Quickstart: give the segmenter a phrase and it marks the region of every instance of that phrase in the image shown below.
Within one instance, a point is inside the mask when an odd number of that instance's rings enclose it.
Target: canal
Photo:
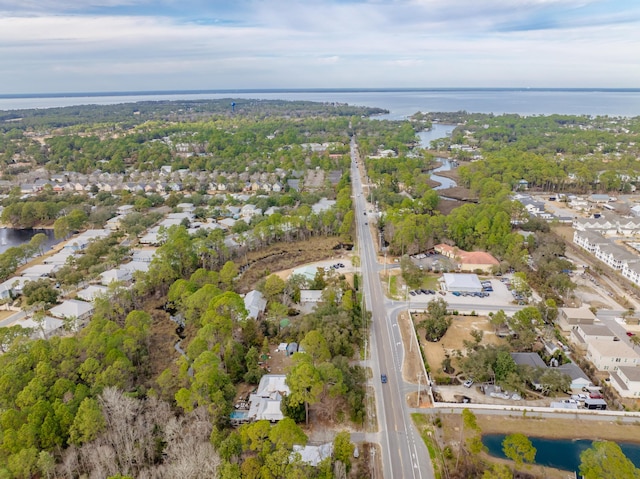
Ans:
[[[432,125],[432,129],[428,131],[419,132],[418,136],[420,139],[420,146],[423,148],[429,148],[431,141],[451,136],[452,132],[456,127],[456,125],[452,125],[436,123]],[[432,180],[441,184],[433,189],[439,190],[456,187],[457,183],[453,180],[449,178],[437,175],[438,172],[447,171],[451,170],[453,166],[452,162],[448,158],[436,157],[436,160],[440,162],[442,165],[432,171],[430,177]]]

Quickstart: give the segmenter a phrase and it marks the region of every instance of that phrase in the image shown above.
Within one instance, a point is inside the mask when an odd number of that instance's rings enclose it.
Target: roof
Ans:
[[[306,290],[300,289],[300,303],[309,302],[317,302],[321,300],[323,291],[321,290]]]
[[[80,318],[92,313],[94,308],[92,304],[84,301],[74,300],[64,300],[61,304],[51,308],[50,313],[53,316],[60,318]]]
[[[588,342],[588,349],[593,349],[602,356],[609,357],[614,357],[634,359],[636,358],[640,359],[640,356],[632,348],[622,341],[602,340],[592,340]]]
[[[22,271],[22,276],[27,276],[40,277],[48,275],[56,271],[60,265],[48,263],[50,264],[42,264],[31,266]]]
[[[461,263],[466,264],[473,264],[496,265],[500,265],[499,261],[495,258],[489,253],[480,251],[467,252],[459,251],[458,256]]]
[[[131,272],[128,270],[120,268],[115,268],[105,271],[100,274],[101,279],[101,283],[106,285],[116,281],[127,281],[131,279]]]
[[[618,369],[618,373],[622,373],[629,381],[640,382],[640,367],[628,366],[620,366]]]
[[[256,290],[253,290],[245,295],[244,301],[245,307],[248,311],[248,315],[253,318],[257,318],[259,314],[265,310],[267,302],[262,293]]]
[[[292,271],[292,275],[299,275],[304,276],[308,280],[313,281],[318,273],[318,267],[309,265],[297,268]]]
[[[576,319],[588,319],[595,320],[596,318],[592,311],[587,307],[582,307],[580,308],[560,308],[560,311],[564,313],[567,318]]]
[[[289,394],[290,390],[286,382],[286,375],[267,374],[262,377],[256,391],[256,395],[262,397],[269,397],[276,392],[285,394]]]
[[[589,378],[586,375],[575,363],[568,363],[560,366],[556,368],[558,370],[567,375],[574,381],[581,378],[586,380],[590,382]]]
[[[77,292],[77,297],[85,301],[91,302],[98,296],[107,293],[107,287],[99,285],[91,285]]]
[[[518,365],[526,365],[534,367],[546,368],[547,366],[537,353],[530,352],[526,353],[510,353],[514,361]]]
[[[478,290],[482,290],[482,286],[477,274],[444,273],[443,278],[448,290],[454,291],[458,288],[477,288]]]
[[[602,324],[582,324],[575,327],[583,331],[584,335],[591,336],[610,336],[612,337],[616,335],[606,326]]]
[[[255,394],[251,394],[249,399],[250,405],[248,416],[255,420],[259,420],[278,421],[283,419],[284,415],[281,410],[281,395],[276,394],[273,399],[261,397]]]
[[[50,316],[44,316],[42,326],[44,330],[45,337],[47,334],[57,330],[64,326],[64,321],[60,319],[54,318]],[[24,328],[29,328],[33,329],[36,335],[44,339],[43,336],[40,324],[39,324],[31,318],[29,318],[22,321],[17,322],[16,324]]]
[[[315,446],[311,445],[302,446],[300,445],[293,445],[293,453],[300,453],[301,461],[315,467],[325,459],[332,456],[333,452],[333,443],[331,442]]]

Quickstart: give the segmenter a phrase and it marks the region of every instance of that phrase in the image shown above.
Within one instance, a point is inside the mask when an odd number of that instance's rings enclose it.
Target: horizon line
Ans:
[[[187,89],[165,90],[138,90],[116,91],[72,92],[26,93],[0,93],[0,99],[52,98],[104,97],[115,96],[141,96],[187,94],[223,94],[272,93],[369,93],[381,92],[385,93],[400,92],[457,92],[487,91],[552,92],[640,92],[640,88],[577,87],[448,87],[409,87],[405,88],[389,87],[379,88],[258,88],[236,89]]]

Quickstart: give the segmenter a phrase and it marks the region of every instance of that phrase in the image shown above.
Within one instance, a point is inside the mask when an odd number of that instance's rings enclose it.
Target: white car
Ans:
[[[463,384],[463,386],[467,388],[471,388],[471,387],[474,383],[473,379],[467,379]]]

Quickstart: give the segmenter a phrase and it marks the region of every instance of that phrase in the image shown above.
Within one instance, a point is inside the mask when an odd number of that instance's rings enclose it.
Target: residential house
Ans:
[[[640,356],[629,346],[625,342],[608,340],[591,340],[587,346],[586,358],[593,363],[596,368],[601,371],[615,371],[621,366],[637,366],[640,362]]]
[[[80,299],[88,302],[92,302],[99,296],[105,295],[109,289],[105,286],[99,285],[90,285],[85,288],[78,291],[76,295]]]
[[[37,278],[41,278],[49,276],[56,272],[60,267],[60,265],[52,264],[39,264],[24,269],[21,275],[25,277]]]
[[[87,320],[93,313],[94,309],[93,304],[83,301],[71,299],[63,301],[61,304],[50,309],[49,313],[56,318],[65,319],[75,319],[80,322]]]
[[[241,208],[241,212],[240,213],[243,218],[252,218],[253,216],[257,216],[262,215],[262,210],[254,205],[252,204],[246,204]]]
[[[32,338],[47,339],[61,331],[64,325],[64,321],[60,319],[49,316],[45,316],[40,323],[32,318],[27,318],[15,324],[24,328],[28,328],[33,330]]]
[[[300,304],[311,303],[317,303],[322,301],[322,296],[323,290],[316,290],[300,289]]]
[[[250,403],[248,415],[248,419],[253,420],[267,420],[271,422],[282,420],[284,416],[281,410],[281,403],[282,397],[289,394],[290,390],[286,383],[286,375],[275,375],[267,374],[262,377],[255,393],[250,395],[249,402]]]
[[[244,301],[245,307],[248,313],[248,316],[256,320],[260,314],[264,312],[266,308],[267,302],[262,293],[256,290],[253,290],[245,295]]]
[[[119,268],[114,268],[106,271],[100,274],[100,283],[105,286],[107,286],[113,282],[127,282],[131,281],[132,277],[131,271],[121,267]]]
[[[640,286],[640,262],[636,262],[630,263],[625,263],[622,269],[621,274],[635,284]]]
[[[293,445],[292,459],[297,453],[300,457],[301,462],[305,463],[313,467],[317,467],[324,460],[331,457],[333,453],[333,443],[329,442],[324,444],[316,445]]]
[[[132,249],[132,260],[138,262],[145,262],[150,263],[153,259],[155,255],[157,248],[150,248],[148,249]]]
[[[636,398],[640,397],[640,368],[636,366],[621,366],[615,371],[610,371],[610,385],[624,398]]]
[[[179,210],[184,213],[193,213],[195,209],[196,208],[194,204],[190,203],[180,203],[175,207]]]
[[[575,229],[573,237],[573,242],[590,253],[595,254],[598,249],[602,246],[610,244],[610,241],[605,238],[599,233],[595,231],[585,230],[581,231]]]
[[[567,363],[557,367],[556,369],[570,377],[571,381],[570,386],[571,391],[582,391],[582,387],[588,387],[592,384],[590,380],[584,372],[574,363]]]
[[[613,269],[616,270],[622,270],[624,266],[640,261],[640,257],[628,251],[623,247],[615,244],[609,244],[607,245],[602,245],[596,250],[595,254],[596,258],[603,262]]]

